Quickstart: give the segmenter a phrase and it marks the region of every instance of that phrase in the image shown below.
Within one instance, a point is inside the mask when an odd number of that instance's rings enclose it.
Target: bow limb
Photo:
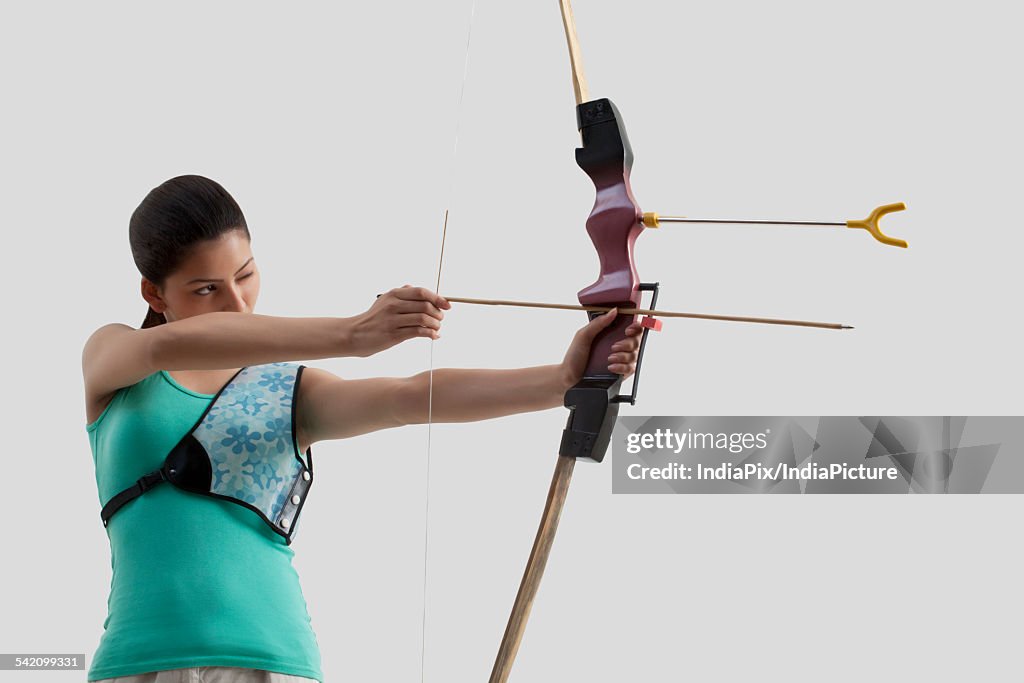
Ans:
[[[589,100],[589,93],[583,68],[581,52],[576,31],[574,17],[571,6],[570,0],[559,0],[562,19],[569,51],[570,61],[576,104],[579,105]]]
[[[576,461],[575,457],[559,455],[538,530],[491,674],[488,683],[505,683],[508,678],[523,635],[528,617],[550,553]]]

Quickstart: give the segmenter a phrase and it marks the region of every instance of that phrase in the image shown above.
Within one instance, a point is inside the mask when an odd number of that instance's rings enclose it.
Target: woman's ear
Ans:
[[[143,277],[141,281],[141,293],[143,298],[155,312],[162,313],[166,310],[167,306],[160,294],[159,289],[154,283]]]

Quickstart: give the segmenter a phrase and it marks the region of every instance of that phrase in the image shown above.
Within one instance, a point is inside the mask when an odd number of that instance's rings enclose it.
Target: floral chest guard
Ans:
[[[304,460],[298,449],[295,431],[296,394],[304,366],[293,363],[277,362],[241,368],[218,392],[195,425],[167,455],[161,468],[139,478],[135,484],[112,497],[100,511],[104,527],[118,509],[165,480],[181,489],[239,504],[255,512],[289,544],[294,537],[299,515],[313,481],[311,448],[307,448]]]

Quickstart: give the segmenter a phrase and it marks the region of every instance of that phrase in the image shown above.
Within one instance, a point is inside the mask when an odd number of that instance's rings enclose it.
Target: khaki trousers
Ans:
[[[92,683],[318,683],[315,679],[300,676],[247,668],[216,666],[195,667],[176,669],[103,679]]]

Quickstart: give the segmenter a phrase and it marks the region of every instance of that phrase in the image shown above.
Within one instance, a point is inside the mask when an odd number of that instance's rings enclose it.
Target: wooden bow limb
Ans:
[[[522,638],[530,611],[538,589],[555,536],[577,458],[559,455],[538,530],[491,673],[488,683],[505,683],[508,678]]]

